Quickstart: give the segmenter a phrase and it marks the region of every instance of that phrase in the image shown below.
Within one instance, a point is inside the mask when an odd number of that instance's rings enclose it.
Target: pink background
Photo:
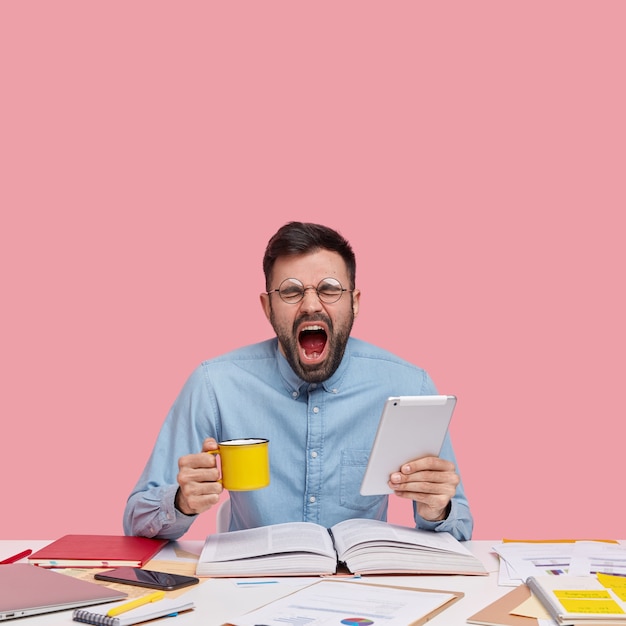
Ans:
[[[399,2],[24,2],[0,2],[0,248],[2,281],[0,376],[2,412],[0,465],[2,538],[53,538],[69,532],[120,534],[123,507],[170,406],[187,376],[201,360],[272,335],[257,300],[263,285],[261,259],[268,236],[291,218],[321,222],[339,229],[355,246],[362,300],[354,335],[383,346],[429,370],[441,392],[459,396],[451,432],[476,521],[475,538],[623,537],[625,299],[623,218],[626,202],[626,5],[623,1]],[[213,511],[199,519],[186,538],[203,538],[214,526]],[[392,521],[407,520],[407,502],[393,503]]]

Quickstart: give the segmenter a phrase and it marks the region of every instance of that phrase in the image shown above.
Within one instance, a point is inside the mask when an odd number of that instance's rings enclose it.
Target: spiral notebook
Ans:
[[[74,621],[101,626],[129,626],[161,617],[177,615],[178,613],[194,609],[194,603],[191,601],[186,601],[179,598],[167,598],[157,602],[144,605],[115,617],[111,617],[107,616],[107,611],[109,607],[104,608],[79,609],[74,611],[73,616]]]

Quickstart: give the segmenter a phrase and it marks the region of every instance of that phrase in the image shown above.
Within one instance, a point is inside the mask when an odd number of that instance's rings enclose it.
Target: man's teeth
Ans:
[[[307,326],[302,329],[304,331],[321,331],[324,329],[320,326],[316,325],[310,325],[312,326]]]

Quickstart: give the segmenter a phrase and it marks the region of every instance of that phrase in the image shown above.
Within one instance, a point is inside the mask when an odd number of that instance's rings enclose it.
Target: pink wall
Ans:
[[[476,519],[475,538],[585,536],[625,537],[624,524],[615,507],[623,479],[625,312],[624,298],[626,179],[625,2],[186,2],[17,2],[0,2],[0,181],[2,295],[0,469],[2,538],[52,538],[70,532],[120,533],[124,502],[144,463],[165,414],[186,377],[201,360],[272,334],[257,302],[263,285],[260,261],[267,238],[288,219],[319,221],[340,229],[353,243],[358,259],[358,282],[363,294],[354,335],[386,347],[429,370],[441,391],[460,397],[451,431]],[[215,521],[207,513],[187,537],[203,538]],[[394,519],[405,519],[407,509],[394,505]]]

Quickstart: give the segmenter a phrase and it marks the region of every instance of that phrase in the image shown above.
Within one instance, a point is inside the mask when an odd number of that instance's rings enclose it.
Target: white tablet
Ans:
[[[409,396],[391,397],[386,400],[360,490],[361,495],[377,495],[393,493],[387,484],[391,473],[396,472],[405,462],[426,456],[439,456],[456,403],[456,396],[432,395],[430,396]]]

